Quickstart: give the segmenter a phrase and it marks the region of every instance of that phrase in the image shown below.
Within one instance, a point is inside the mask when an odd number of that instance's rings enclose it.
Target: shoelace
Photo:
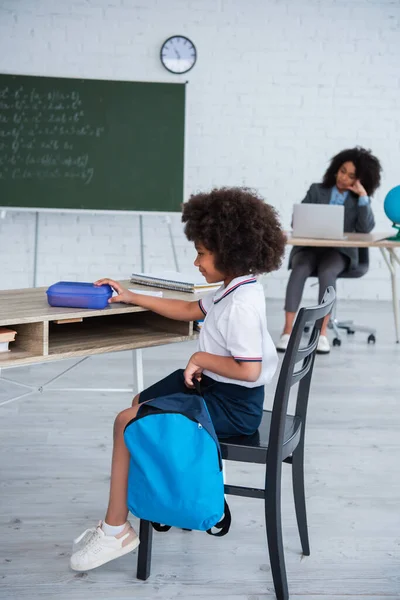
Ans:
[[[75,539],[74,539],[73,543],[75,544],[79,544],[87,534],[93,534],[96,530],[95,526],[91,528],[89,528],[83,532],[80,536]]]
[[[99,526],[86,529],[84,532],[73,541],[73,553],[83,550],[91,540],[96,532],[97,529],[101,527],[103,521],[99,521],[98,525]],[[80,547],[79,544],[84,540],[85,536],[87,536],[87,540],[85,540],[85,546]]]
[[[88,539],[85,545],[80,551],[83,555],[87,554],[96,544],[99,540],[101,536],[99,532],[100,527],[97,527],[94,531],[93,533]],[[91,530],[86,530],[89,531]]]

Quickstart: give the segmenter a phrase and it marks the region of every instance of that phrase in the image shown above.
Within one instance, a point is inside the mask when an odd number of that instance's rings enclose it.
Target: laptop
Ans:
[[[293,211],[293,237],[299,237],[323,239],[346,239],[344,232],[344,205],[314,204],[307,204],[295,204]]]

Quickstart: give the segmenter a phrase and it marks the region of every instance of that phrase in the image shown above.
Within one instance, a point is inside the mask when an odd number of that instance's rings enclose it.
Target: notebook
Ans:
[[[293,211],[293,237],[299,237],[323,239],[346,239],[344,232],[344,205],[316,204],[305,204],[295,204]]]
[[[139,294],[157,297],[161,297],[163,296],[163,292],[161,291],[149,290],[149,291],[141,289],[128,288],[130,292]]]
[[[219,288],[222,282],[209,284],[201,274],[192,271],[186,272],[165,271],[161,273],[133,273],[130,280],[133,283],[172,290],[192,293],[205,291]]]

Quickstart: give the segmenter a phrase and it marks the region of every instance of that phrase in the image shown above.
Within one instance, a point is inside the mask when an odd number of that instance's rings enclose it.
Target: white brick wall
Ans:
[[[400,123],[399,118],[400,2],[386,0],[203,0],[25,0],[0,0],[0,72],[12,73],[154,81],[188,80],[186,195],[216,185],[247,185],[258,189],[265,198],[279,209],[284,225],[289,226],[292,203],[301,200],[311,182],[320,180],[330,157],[342,148],[360,144],[370,148],[379,156],[384,167],[383,183],[373,202],[378,231],[390,227],[382,208],[386,192],[399,182]],[[41,214],[39,222],[38,285],[48,285],[61,278],[89,280],[106,275],[122,279],[140,267],[139,217],[62,214]],[[8,288],[32,285],[34,214],[8,212],[0,222],[0,287]],[[198,63],[190,73],[179,77],[166,72],[159,62],[159,49],[164,39],[179,32],[193,39],[198,51]],[[168,228],[162,218],[149,215],[143,218],[146,270],[174,266]],[[390,298],[389,279],[379,252],[371,251],[371,271],[360,281],[339,282],[340,297],[371,298]],[[182,235],[179,214],[170,217],[181,268],[190,265],[194,253]],[[288,274],[285,267],[267,278],[266,285],[269,296],[283,297]],[[307,285],[306,298],[316,294]]]

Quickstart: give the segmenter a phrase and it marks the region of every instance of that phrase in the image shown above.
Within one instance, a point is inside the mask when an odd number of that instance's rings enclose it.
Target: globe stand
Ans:
[[[390,237],[387,238],[387,240],[398,242],[400,242],[400,225],[396,225],[394,222],[391,226],[398,230],[397,233],[397,235]]]

